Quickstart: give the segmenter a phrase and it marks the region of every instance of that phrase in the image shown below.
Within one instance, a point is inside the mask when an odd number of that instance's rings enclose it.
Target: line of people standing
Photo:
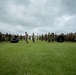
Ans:
[[[43,34],[39,36],[37,34],[36,38],[34,33],[32,33],[32,36],[28,36],[28,34],[29,33],[25,32],[25,39],[26,43],[28,43],[28,39],[31,39],[32,37],[32,42],[35,42],[35,39],[39,40],[38,39],[42,41],[44,40],[50,42],[50,41],[54,41],[54,33],[52,33],[52,36],[49,32],[48,35],[46,33],[45,36]]]

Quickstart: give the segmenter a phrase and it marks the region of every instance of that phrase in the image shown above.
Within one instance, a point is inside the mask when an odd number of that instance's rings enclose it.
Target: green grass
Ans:
[[[11,42],[5,43],[0,43],[0,75],[76,75],[76,43],[70,42],[58,43],[56,42],[52,43],[37,41],[34,43],[31,42],[31,41],[27,44],[26,45],[25,41],[21,41],[18,43],[9,43]]]

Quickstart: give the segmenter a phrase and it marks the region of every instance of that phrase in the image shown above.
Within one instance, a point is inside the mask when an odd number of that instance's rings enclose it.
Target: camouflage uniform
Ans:
[[[2,41],[5,41],[5,34],[2,34]]]
[[[42,33],[41,39],[43,42],[44,38],[43,34]]]
[[[11,41],[11,39],[12,35],[10,33],[9,35],[9,41]]]
[[[47,34],[45,34],[45,41],[47,41]]]
[[[48,33],[48,42],[52,41],[51,40],[50,33]]]
[[[8,41],[8,33],[6,33],[5,36],[5,40]]]
[[[35,42],[35,37],[33,32],[32,39],[32,41]]]
[[[2,34],[0,32],[0,42],[2,42]]]
[[[54,33],[52,33],[51,36],[51,41],[54,42]]]
[[[25,37],[26,43],[28,43],[28,36],[27,32],[24,33],[26,34]]]
[[[20,40],[22,40],[22,35],[20,35]]]

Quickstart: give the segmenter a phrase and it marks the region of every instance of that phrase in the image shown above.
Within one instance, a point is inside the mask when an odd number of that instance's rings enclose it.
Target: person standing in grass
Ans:
[[[44,35],[42,34],[41,39],[43,42],[44,39]]]
[[[35,37],[34,32],[32,36],[32,41],[35,42]]]
[[[25,38],[27,44],[28,42],[28,35],[26,31],[25,33]]]
[[[50,33],[48,33],[48,42],[52,41],[51,40]]]
[[[48,37],[46,33],[45,36],[45,41],[47,41]]]
[[[2,42],[2,33],[0,31],[0,42]]]

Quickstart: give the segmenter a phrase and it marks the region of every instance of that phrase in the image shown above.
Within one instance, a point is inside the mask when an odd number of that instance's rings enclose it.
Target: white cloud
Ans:
[[[0,0],[0,30],[2,30],[4,34],[6,32],[11,33],[24,34],[25,30],[26,31],[30,34],[32,34],[34,31],[36,35],[36,33],[42,33],[40,34],[44,33],[53,32],[58,33],[62,33],[75,32],[76,28],[75,22],[76,18],[76,12],[74,7],[76,6],[76,2],[75,4],[74,0]]]

